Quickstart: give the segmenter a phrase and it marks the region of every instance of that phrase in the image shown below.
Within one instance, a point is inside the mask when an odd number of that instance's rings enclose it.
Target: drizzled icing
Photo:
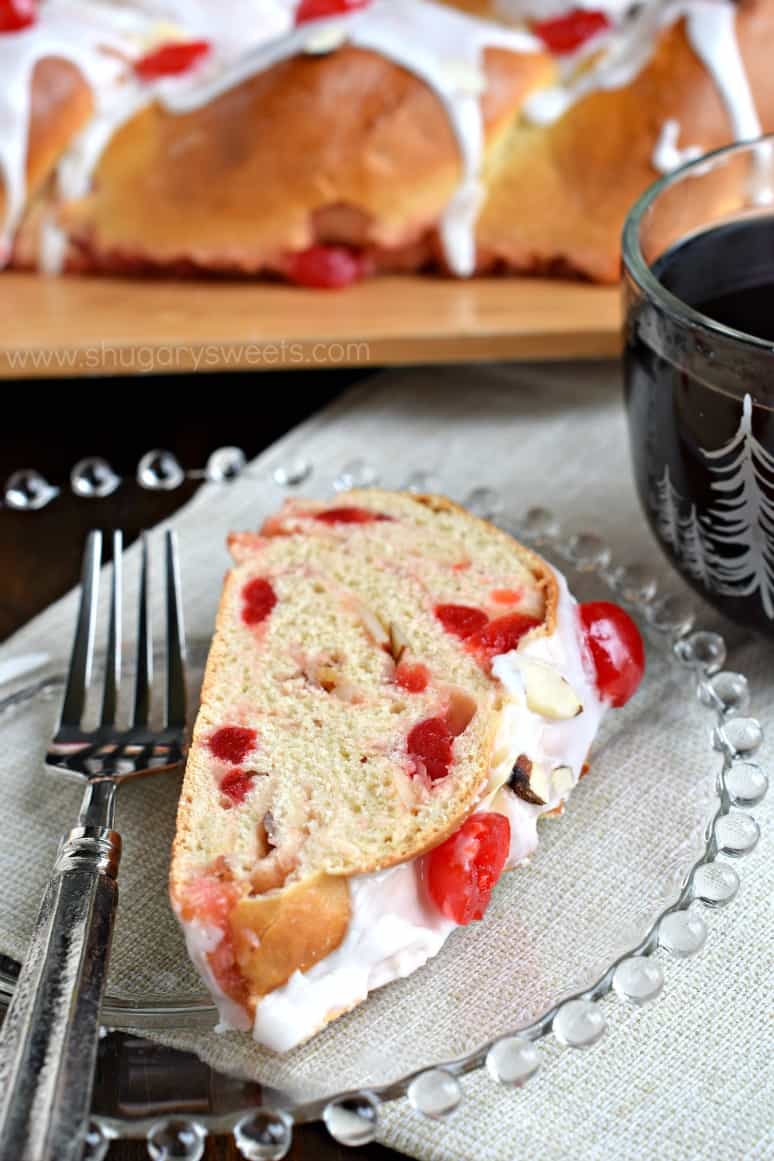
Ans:
[[[16,34],[0,35],[0,170],[5,194],[5,217],[0,230],[0,266],[7,255],[13,233],[24,209],[26,198],[26,155],[31,109],[32,78],[36,65],[46,57],[60,57],[76,65],[96,95],[113,86],[124,67],[117,53],[126,50],[127,40],[120,35],[110,13],[101,6],[55,0],[46,9],[45,20]]]
[[[735,26],[735,4],[730,0],[694,0],[685,10],[687,36],[694,51],[712,77],[726,108],[734,138],[741,141],[753,139],[761,134],[762,130],[737,41]]]
[[[376,0],[362,9],[293,27],[297,0],[231,0],[214,6],[210,0],[136,0],[120,5],[104,0],[42,0],[38,24],[19,33],[0,35],[0,176],[5,190],[6,216],[0,227],[0,267],[10,254],[10,243],[26,202],[26,146],[29,128],[32,76],[37,63],[47,57],[61,57],[77,65],[94,94],[95,114],[61,160],[57,175],[58,193],[65,200],[87,193],[94,169],[116,130],[145,105],[157,99],[172,113],[192,111],[265,69],[297,54],[331,51],[345,42],[380,53],[418,76],[440,98],[461,152],[461,178],[441,217],[440,232],[447,263],[456,275],[470,275],[475,269],[475,225],[483,195],[480,175],[484,144],[481,96],[486,84],[482,55],[490,46],[523,53],[541,50],[541,43],[527,32],[482,20],[430,0]],[[715,81],[737,140],[757,136],[761,129],[735,36],[735,6],[731,0],[649,0],[635,9],[624,0],[499,0],[498,10],[506,20],[546,19],[577,5],[607,12],[612,27],[557,61],[558,83],[529,97],[522,112],[531,123],[550,124],[589,93],[628,85],[649,61],[661,31],[684,16],[689,43]],[[136,80],[129,63],[150,46],[174,35],[209,39],[214,48],[204,65],[189,74],[145,84]],[[654,154],[654,163],[686,158],[666,125]],[[49,231],[41,259],[48,270],[62,260],[64,250]]]
[[[284,34],[292,24],[296,0],[220,0],[216,3],[211,0],[122,0],[122,5],[156,22],[165,21],[181,30],[190,38],[216,39],[220,48],[230,52],[242,49],[258,40],[266,40]]]
[[[495,0],[495,10],[504,20],[517,21],[541,21],[561,16],[571,9],[582,9],[604,13],[612,20],[621,19],[632,6],[632,0],[518,0]]]
[[[692,48],[712,77],[726,108],[735,140],[748,140],[761,134],[761,128],[737,40],[735,24],[736,8],[734,0],[649,0],[615,25],[611,30],[560,63],[560,84],[533,94],[524,105],[524,115],[535,124],[551,124],[581,99],[596,91],[618,89],[632,82],[650,60],[661,31],[685,17],[687,37]],[[594,6],[613,12],[615,0]],[[589,54],[598,49],[598,55],[588,67]]]
[[[622,88],[636,78],[649,59],[661,28],[661,4],[652,0],[630,16],[559,61],[559,84],[539,91],[529,97],[525,103],[523,113],[527,120],[535,124],[545,125],[553,123],[583,98],[596,91]]]
[[[156,3],[113,4],[104,0],[43,0],[37,23],[19,33],[0,35],[0,176],[5,195],[5,214],[0,226],[0,268],[9,257],[11,240],[26,203],[26,154],[30,120],[32,78],[37,64],[47,58],[60,58],[75,64],[92,91],[95,109],[90,122],[61,159],[57,174],[58,191],[65,200],[87,193],[95,165],[116,130],[137,111],[175,86],[176,77],[150,84],[137,82],[129,63],[158,41],[191,34],[216,41],[216,53],[201,74],[204,80],[252,44],[281,33],[291,25],[293,5],[285,0],[229,0],[227,5],[212,6],[207,0],[160,0]],[[41,240],[41,264],[51,273],[64,257],[65,247],[52,247],[50,230]]]
[[[485,48],[498,47],[518,52],[538,51],[541,47],[538,41],[526,33],[502,29],[449,9],[439,21],[440,6],[415,0],[381,0],[362,12],[363,24],[355,33],[354,43],[383,53],[416,74],[435,91],[443,103],[458,142],[462,165],[462,178],[442,216],[441,237],[447,262],[455,274],[471,275],[475,268],[475,224],[483,197],[480,173],[483,155],[484,133],[480,97],[485,85],[483,57]]]
[[[663,174],[668,174],[685,164],[699,157],[704,151],[700,146],[692,145],[680,148],[678,144],[680,136],[680,125],[677,120],[669,119],[663,125],[651,156],[651,163],[654,169]]]

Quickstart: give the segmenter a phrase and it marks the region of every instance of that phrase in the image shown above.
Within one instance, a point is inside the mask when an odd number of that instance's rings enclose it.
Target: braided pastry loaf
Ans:
[[[0,123],[9,126],[0,143],[0,214],[4,210],[6,255],[18,266],[116,271],[213,270],[280,276],[308,285],[340,286],[376,271],[440,269],[459,275],[504,271],[569,273],[607,282],[618,278],[620,228],[629,206],[655,176],[680,163],[686,148],[704,150],[774,128],[774,87],[769,62],[774,36],[774,0],[648,0],[643,4],[595,0],[576,10],[559,0],[458,0],[252,0],[229,0],[225,5],[162,0],[126,5],[97,0],[41,0],[36,23],[17,29],[3,24],[2,9],[17,0],[0,0]]]

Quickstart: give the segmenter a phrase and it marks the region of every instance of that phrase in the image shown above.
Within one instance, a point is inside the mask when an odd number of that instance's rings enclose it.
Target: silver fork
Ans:
[[[87,779],[77,827],[64,835],[0,1037],[0,1161],[76,1161],[81,1155],[89,1111],[99,1032],[99,1009],[104,990],[117,900],[117,876],[122,840],[113,828],[117,785],[129,777],[168,769],[182,762],[185,750],[186,693],[179,571],[174,533],[166,532],[166,698],[163,728],[154,731],[150,724],[153,653],[148,607],[148,545],[143,536],[137,630],[137,659],[132,720],[128,729],[116,729],[116,715],[121,677],[122,533],[114,532],[107,650],[99,726],[85,730],[82,723],[91,673],[97,611],[102,534],[95,530],[88,537],[83,563],[81,597],[60,722],[47,754],[47,764]]]

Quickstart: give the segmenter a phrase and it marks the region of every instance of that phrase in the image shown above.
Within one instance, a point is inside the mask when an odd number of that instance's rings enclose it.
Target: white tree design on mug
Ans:
[[[680,548],[680,508],[683,498],[674,486],[672,482],[668,465],[665,465],[662,476],[656,481],[652,505],[655,513],[658,530],[663,540],[678,552]]]
[[[767,617],[774,617],[774,458],[752,433],[752,397],[746,393],[743,403],[742,416],[736,433],[727,443],[711,451],[701,449],[712,473],[711,488],[722,496],[708,512],[712,538],[718,554],[712,563],[713,580],[718,591],[725,595],[746,596],[758,593]]]
[[[759,595],[766,616],[774,620],[774,458],[752,433],[752,398],[748,393],[744,398],[740,423],[733,437],[718,449],[699,449],[706,462],[711,476],[710,488],[720,496],[703,516],[698,513],[695,504],[691,503],[687,515],[682,514],[688,502],[672,484],[668,464],[656,483],[651,502],[658,531],[664,541],[671,546],[689,575],[717,593],[733,597]]]
[[[686,570],[691,577],[702,582],[707,588],[712,589],[714,581],[713,572],[717,566],[718,558],[712,549],[708,539],[708,533],[697,511],[696,506],[692,503],[687,517],[680,518],[680,551],[682,560]]]

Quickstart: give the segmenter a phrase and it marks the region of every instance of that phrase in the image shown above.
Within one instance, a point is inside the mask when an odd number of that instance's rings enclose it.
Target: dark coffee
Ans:
[[[653,271],[663,286],[681,300],[715,321],[752,336],[774,342],[774,216],[754,216],[696,234],[668,251],[654,264]]]
[[[681,333],[665,311],[658,319],[647,300],[630,295],[626,361],[627,399],[634,466],[640,495],[653,530],[682,573],[731,617],[774,633],[774,416],[772,412],[774,365],[766,381],[727,357],[728,340],[683,323]],[[661,256],[652,268],[662,285],[680,300],[716,322],[774,344],[774,216],[760,214],[691,236]]]

